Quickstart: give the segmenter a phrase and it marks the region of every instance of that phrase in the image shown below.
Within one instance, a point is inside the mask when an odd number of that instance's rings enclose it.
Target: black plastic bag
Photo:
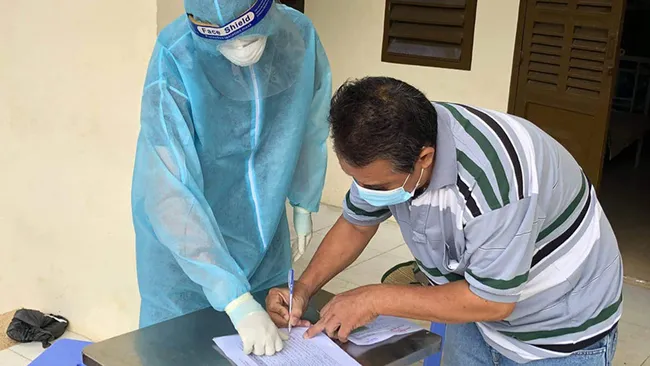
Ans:
[[[15,341],[24,343],[36,341],[41,342],[44,348],[49,347],[52,342],[64,334],[69,324],[68,320],[60,315],[44,314],[38,310],[21,309],[16,312],[6,332],[9,337]]]

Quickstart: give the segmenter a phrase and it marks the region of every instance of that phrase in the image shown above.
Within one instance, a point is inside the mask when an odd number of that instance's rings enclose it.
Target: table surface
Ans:
[[[158,366],[197,365],[231,365],[230,361],[222,356],[213,342],[212,338],[236,333],[227,315],[208,308],[88,346],[83,351],[83,360],[86,366],[136,366],[153,365]],[[424,330],[412,334],[393,338],[371,346],[357,346],[351,343],[337,344],[362,365],[397,366],[411,365],[440,350],[441,338],[437,335]],[[334,295],[322,290],[313,297],[305,318],[313,322],[318,318],[317,309],[321,309]],[[255,293],[254,297],[263,305],[267,291]]]

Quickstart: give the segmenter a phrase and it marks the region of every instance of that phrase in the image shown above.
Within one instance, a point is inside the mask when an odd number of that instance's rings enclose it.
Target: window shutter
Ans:
[[[386,0],[386,6],[382,60],[389,62],[462,69],[470,70],[477,0]]]

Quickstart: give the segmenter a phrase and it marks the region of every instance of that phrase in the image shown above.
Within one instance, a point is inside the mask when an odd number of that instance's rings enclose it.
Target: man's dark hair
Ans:
[[[357,167],[364,167],[377,160],[381,159],[391,161],[396,172],[411,173],[423,147],[435,146],[437,134],[437,114],[435,108],[422,92],[407,83],[389,77],[367,77],[362,79],[348,81],[339,88],[333,97],[329,119],[331,124],[335,151],[347,163]]]

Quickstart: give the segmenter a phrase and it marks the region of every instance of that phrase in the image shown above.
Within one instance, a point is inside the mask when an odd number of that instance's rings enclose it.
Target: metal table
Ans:
[[[212,338],[236,333],[227,315],[208,308],[88,346],[83,351],[83,362],[88,366],[168,366],[231,365],[230,361],[222,356],[213,342]],[[350,343],[342,344],[337,342],[342,349],[363,365],[394,366],[404,366],[413,364],[440,350],[441,338],[437,335],[423,330],[406,336],[394,337],[378,344],[361,347]],[[313,322],[318,319],[318,311],[334,296],[326,291],[321,291],[312,298],[305,318]],[[263,305],[267,291],[255,293],[254,297]]]

